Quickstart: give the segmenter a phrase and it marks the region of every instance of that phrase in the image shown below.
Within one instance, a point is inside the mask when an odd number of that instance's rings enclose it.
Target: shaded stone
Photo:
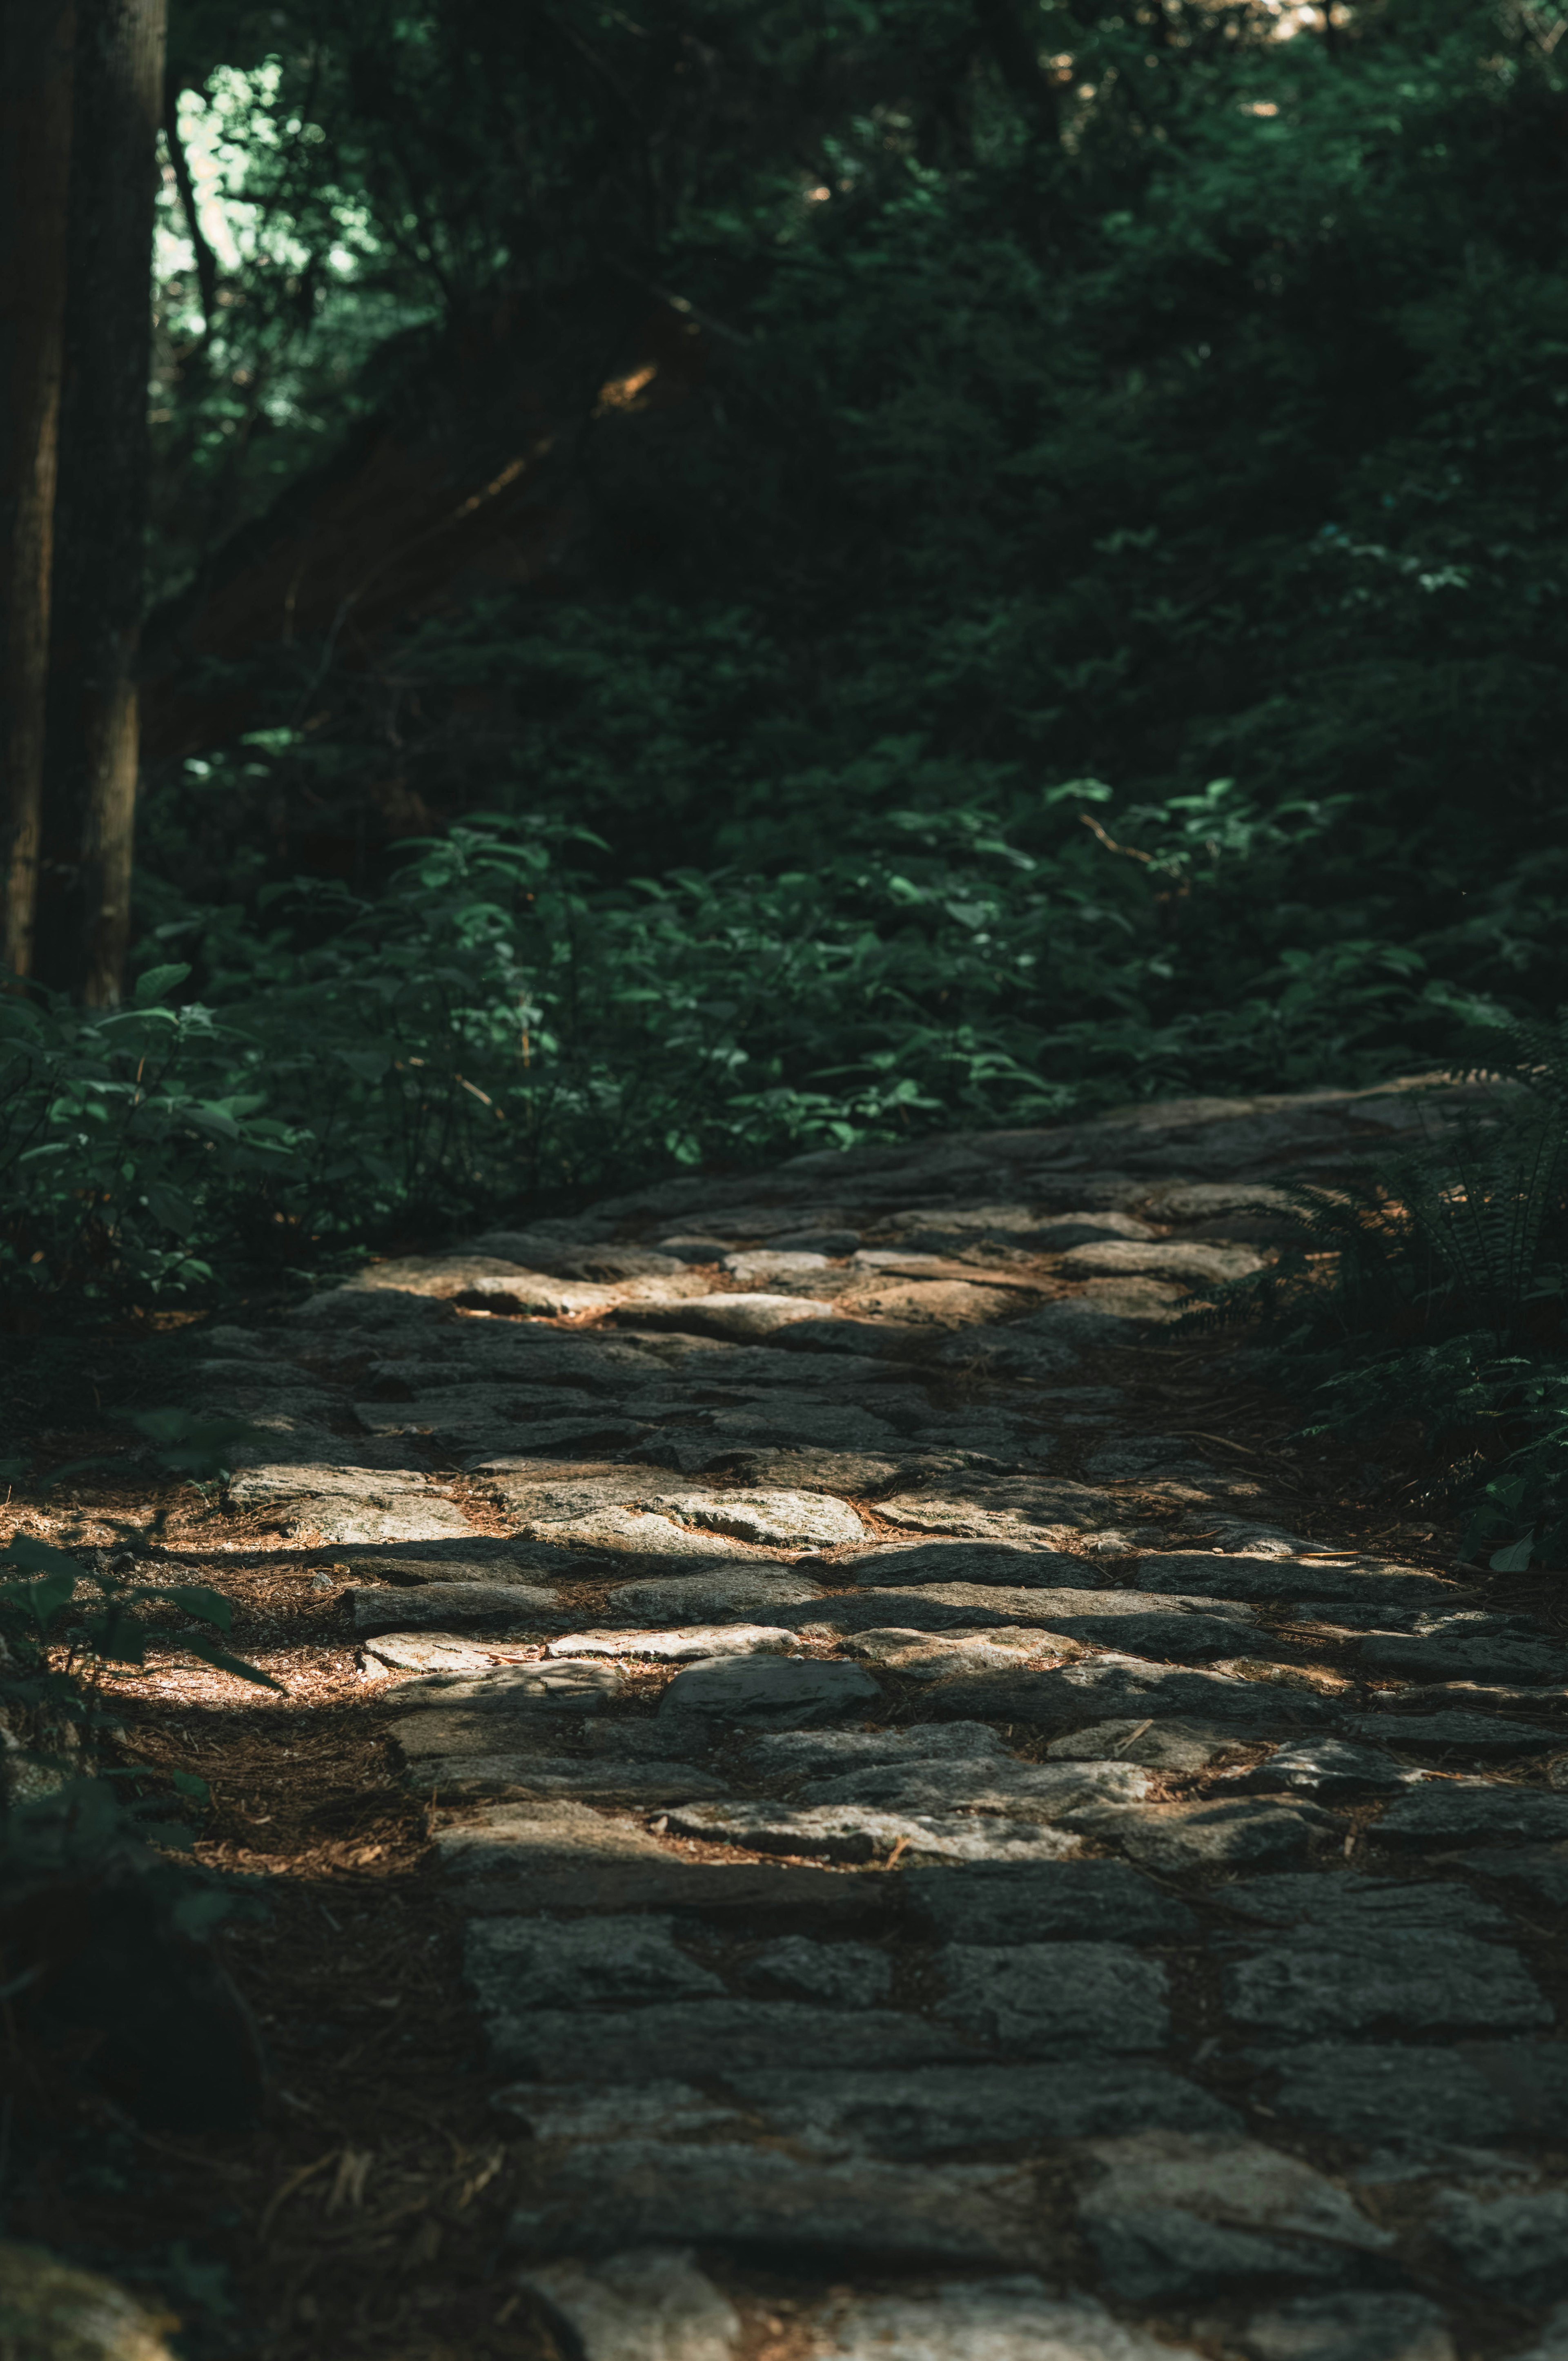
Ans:
[[[786,1732],[760,1736],[751,1741],[750,1761],[762,1776],[789,1776],[838,1772],[876,1764],[916,1762],[1009,1760],[997,1735],[984,1723],[955,1723],[870,1730]]]
[[[784,1653],[797,1648],[797,1635],[791,1630],[749,1624],[666,1631],[578,1632],[546,1644],[546,1656],[643,1658],[657,1662],[685,1662],[763,1653]]]
[[[1410,2293],[1350,2290],[1291,2299],[1252,2315],[1238,2340],[1249,2361],[1456,2361],[1455,2347],[1440,2308],[1426,2298]]]
[[[655,2136],[669,2138],[723,2127],[739,2136],[744,2131],[745,2116],[732,2103],[709,2098],[694,2085],[664,2079],[633,2083],[538,2081],[510,2084],[492,2093],[489,2104],[521,2120],[538,2141],[586,2141]]]
[[[1515,2130],[1519,2111],[1511,2093],[1468,2056],[1451,2048],[1417,2046],[1375,2046],[1360,2043],[1310,2043],[1294,2050],[1283,2050],[1266,2061],[1277,2068],[1279,2079],[1273,2104],[1281,2114],[1311,2128],[1373,2147],[1396,2148],[1410,2144],[1479,2141],[1506,2137]],[[1526,2057],[1535,2055],[1535,2045],[1515,2045]]]
[[[1179,1941],[1195,1937],[1198,1924],[1186,1905],[1125,1863],[1102,1860],[1045,1864],[1003,1870],[912,1870],[903,1881],[913,1916],[949,1943],[992,1945],[1008,1941]]]
[[[1517,1885],[1548,1905],[1560,1908],[1568,1907],[1568,1845],[1527,1847],[1504,1851],[1478,1850],[1460,1854],[1455,1864],[1477,1875]]]
[[[739,2345],[743,2325],[732,2306],[694,2265],[687,2251],[655,2247],[627,2250],[592,2265],[568,2260],[521,2275],[517,2283],[539,2298],[556,2325],[565,2328],[582,2361],[728,2361]]]
[[[819,2002],[840,2007],[871,2007],[885,1999],[893,1982],[893,1962],[886,1951],[861,1942],[822,1943],[794,1934],[771,1942],[747,1963],[743,1975],[748,1987],[768,1996]]]
[[[1107,1831],[1135,1861],[1168,1875],[1209,1868],[1297,1861],[1304,1858],[1312,1842],[1341,1833],[1342,1824],[1329,1814],[1309,1805],[1222,1800],[1171,1806],[1119,1822]]]
[[[1376,1750],[1349,1744],[1335,1739],[1314,1739],[1278,1748],[1266,1761],[1239,1773],[1229,1774],[1228,1783],[1243,1792],[1291,1792],[1315,1795],[1364,1795],[1397,1792],[1420,1775]]]
[[[1006,1344],[1010,1352],[1056,1346],[1080,1351],[1131,1345],[1146,1325],[1167,1324],[1183,1316],[1191,1304],[1190,1287],[1149,1276],[1130,1276],[1089,1278],[1075,1295],[1061,1297],[1009,1326]],[[1071,1270],[1070,1261],[1064,1263],[1063,1276]]]
[[[1437,2207],[1432,2225],[1466,2279],[1513,2303],[1544,2303],[1568,2294],[1568,2190],[1515,2189],[1490,2195],[1469,2190],[1453,2192]]]
[[[1201,2294],[1250,2279],[1339,2280],[1350,2274],[1355,2256],[1381,2254],[1393,2241],[1362,2214],[1347,2195],[1305,2164],[1254,2141],[1152,2132],[1091,2145],[1090,2152],[1103,2170],[1080,2201],[1080,2221],[1110,2289],[1130,2302]]]
[[[1293,1727],[1320,1725],[1329,1719],[1329,1709],[1316,1697],[1299,1691],[1285,1692],[1250,1681],[1200,1671],[1171,1671],[1130,1661],[1112,1661],[949,1680],[933,1690],[933,1703],[939,1713],[1047,1726],[1090,1722],[1118,1716],[1146,1719],[1168,1716],[1280,1735]]]
[[[1564,1744],[1568,1730],[1475,1712],[1454,1711],[1419,1713],[1390,1710],[1345,1717],[1342,1726],[1356,1738],[1403,1750],[1450,1751],[1501,1756],[1525,1755]]]
[[[1552,2023],[1552,2012],[1514,1952],[1481,1938],[1476,1930],[1507,1923],[1480,1898],[1454,1886],[1387,1884],[1342,1878],[1264,1880],[1288,1912],[1288,1930],[1252,1957],[1226,1969],[1223,1981],[1224,2005],[1233,2020],[1300,2037],[1369,2030],[1385,2023],[1402,2031],[1521,2030]],[[1245,1888],[1225,1895],[1232,1907],[1245,1910],[1250,1896]],[[1266,1912],[1272,1898],[1266,1891],[1251,1898]]]
[[[590,1873],[609,1864],[641,1862],[662,1867],[668,1859],[662,1845],[637,1822],[623,1815],[613,1817],[576,1799],[540,1802],[510,1802],[489,1806],[477,1820],[438,1829],[434,1839],[437,1855],[447,1871],[470,1876],[506,1873],[530,1878],[542,1871],[579,1870]]]
[[[1036,2065],[923,2066],[904,2073],[848,2072],[830,2075],[809,2070],[726,2078],[729,2085],[764,2114],[770,2129],[828,2153],[860,2150],[907,2160],[971,2149],[1115,2135],[1141,2129],[1240,2130],[1234,2112],[1200,2087],[1160,2066],[1100,2056]]]
[[[1497,1680],[1530,1685],[1562,1684],[1568,1675],[1568,1651],[1546,1640],[1505,1633],[1479,1636],[1448,1631],[1422,1636],[1379,1634],[1364,1640],[1358,1652],[1360,1666],[1368,1673],[1420,1681]]]
[[[1365,1602],[1381,1609],[1424,1608],[1453,1595],[1435,1576],[1405,1569],[1373,1571],[1356,1561],[1303,1563],[1293,1554],[1194,1551],[1148,1554],[1139,1557],[1135,1576],[1140,1590],[1157,1594],[1173,1593],[1259,1603],[1275,1601],[1295,1605],[1309,1589],[1312,1600]]]
[[[823,2320],[824,2343],[812,2347],[814,2354],[839,2356],[841,2361],[1198,2361],[1192,2351],[1115,2321],[1091,2296],[1052,2294],[1036,2279],[994,2279],[968,2284],[947,2282],[925,2295],[850,2296],[838,2303]]]
[[[563,1797],[599,1805],[636,1805],[648,1809],[725,1794],[726,1782],[686,1763],[583,1763],[573,1759],[521,1753],[442,1753],[417,1758],[410,1766],[409,1779],[414,1790],[449,1802],[463,1800],[546,1800]]]
[[[702,1662],[677,1674],[664,1692],[660,1709],[667,1713],[691,1713],[730,1721],[772,1723],[798,1727],[836,1719],[858,1708],[864,1710],[880,1702],[881,1693],[872,1678],[859,1666],[840,1662],[813,1662],[764,1657]]]
[[[770,1465],[779,1465],[781,1454],[813,1446],[830,1455],[897,1453],[900,1447],[899,1433],[883,1420],[852,1405],[832,1402],[814,1402],[808,1399],[768,1401],[741,1409],[714,1411],[704,1417],[701,1433],[714,1456],[751,1444],[767,1454]],[[890,1480],[899,1466],[895,1456],[870,1460],[879,1471],[873,1480],[878,1484]],[[841,1489],[864,1489],[866,1486],[842,1486]]]
[[[1236,1741],[1233,1734],[1174,1721],[1151,1722],[1142,1718],[1097,1723],[1050,1742],[1045,1751],[1048,1760],[1113,1759],[1154,1768],[1187,1772],[1200,1771]]]
[[[1066,1552],[1034,1546],[1024,1541],[973,1544],[960,1540],[881,1548],[855,1558],[847,1568],[857,1584],[883,1587],[930,1584],[1039,1587],[1092,1586],[1094,1568]]]
[[[982,2046],[960,2030],[899,2010],[837,2007],[786,2000],[711,1997],[620,2009],[511,2009],[498,2003],[481,2009],[496,2064],[508,2071],[540,2079],[564,2070],[612,2082],[665,2077],[701,2081],[748,2071],[793,2071],[807,2058],[814,2069],[905,2069],[927,2063],[970,2061],[984,2054]]]
[[[936,2015],[960,2026],[979,2042],[1020,2056],[1045,2056],[1088,2048],[1112,2054],[1158,2048],[1169,2030],[1165,1971],[1122,1946],[1103,1943],[1014,1943],[1003,1945],[948,1944],[938,1953],[935,1965],[946,1989],[936,2005]]]
[[[824,1596],[819,1587],[801,1573],[749,1563],[733,1563],[699,1573],[674,1575],[622,1585],[609,1591],[607,1604],[620,1612],[656,1620],[685,1621],[702,1617],[745,1617],[816,1601]]]
[[[603,2247],[646,2240],[717,2247],[761,2246],[783,2257],[817,2257],[857,2252],[938,2265],[948,2262],[1025,2264],[1038,2260],[1045,2240],[1031,2177],[1014,2167],[954,2167],[936,2172],[857,2159],[849,2166],[791,2158],[780,2151],[718,2143],[700,2146],[651,2140],[588,2145],[553,2158],[545,2185],[510,2216],[512,2242],[537,2249]]]
[[[1413,1851],[1477,1843],[1536,1842],[1568,1838],[1568,1796],[1481,1781],[1442,1781],[1406,1795],[1388,1807],[1369,1832],[1374,1842],[1390,1850]]]
[[[542,1587],[479,1581],[433,1581],[416,1587],[399,1586],[358,1587],[345,1595],[353,1628],[359,1635],[459,1622],[554,1629],[560,1622],[558,1593]]]
[[[672,1921],[650,1916],[564,1920],[498,1917],[477,1921],[467,1927],[465,1944],[466,1972],[480,2009],[487,2013],[614,2006],[725,1993],[723,1982],[681,1949],[673,1938]]]

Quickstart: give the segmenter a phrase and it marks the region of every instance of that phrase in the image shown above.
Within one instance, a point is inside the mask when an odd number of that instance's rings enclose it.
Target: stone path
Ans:
[[[1219,1434],[1150,1417],[1183,1293],[1256,1267],[1276,1230],[1269,1174],[1339,1163],[1424,1119],[1402,1091],[1151,1107],[1091,1125],[797,1159],[760,1179],[680,1181],[443,1257],[378,1267],[267,1332],[216,1331],[209,1387],[277,1437],[231,1492],[352,1573],[345,1607],[395,1706],[394,1734],[469,1922],[468,1976],[493,2056],[496,2106],[530,2162],[511,2231],[518,2271],[587,2361],[1150,2361],[1173,2350],[1267,2361],[1450,2361],[1462,2353],[1568,2357],[1568,2054],[1556,2033],[1568,1876],[1568,1653],[1537,1625],[1487,1610],[1451,1576],[1340,1550],[1280,1521],[1263,1465]]]

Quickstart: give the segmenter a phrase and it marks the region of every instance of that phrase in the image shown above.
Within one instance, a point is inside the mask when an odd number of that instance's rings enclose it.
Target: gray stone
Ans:
[[[1049,1760],[1115,1759],[1152,1768],[1181,1772],[1199,1772],[1236,1741],[1233,1734],[1174,1721],[1150,1721],[1146,1719],[1100,1722],[1049,1742],[1045,1751]]]
[[[1094,1531],[1114,1522],[1121,1505],[1113,1497],[1082,1485],[1043,1476],[1014,1477],[975,1470],[960,1489],[947,1484],[912,1490],[879,1499],[876,1513],[888,1524],[994,1543],[1011,1541],[1050,1544],[1075,1531]],[[991,1580],[1008,1578],[993,1572]]]
[[[1124,1819],[1105,1830],[1135,1861],[1168,1875],[1205,1869],[1300,1861],[1313,1842],[1342,1833],[1342,1823],[1310,1805],[1220,1800],[1171,1806]]]
[[[1036,1763],[959,1759],[955,1761],[917,1760],[862,1767],[814,1784],[801,1791],[800,1801],[806,1806],[867,1803],[919,1817],[959,1810],[1056,1820],[1084,1811],[1140,1802],[1151,1784],[1149,1773],[1128,1764],[1103,1762]]]
[[[702,1572],[641,1580],[618,1587],[609,1593],[607,1604],[616,1612],[655,1621],[685,1622],[702,1619],[724,1620],[772,1615],[781,1609],[811,1603],[824,1597],[819,1586],[799,1572],[734,1561]]]
[[[663,2079],[634,2083],[519,2082],[494,2091],[489,2103],[498,2110],[520,2118],[536,2140],[574,2142],[652,2136],[674,2138],[723,2128],[737,2136],[744,2134],[745,2117],[732,2103],[709,2098],[694,2085]]]
[[[505,1873],[523,1880],[542,1871],[591,1872],[623,1864],[663,1865],[669,1858],[661,1844],[638,1823],[624,1816],[611,1817],[575,1799],[492,1804],[473,1820],[437,1829],[435,1853],[448,1872],[483,1876]]]
[[[1092,1585],[1093,1566],[1068,1553],[1019,1542],[976,1544],[961,1541],[883,1547],[855,1558],[847,1568],[857,1583],[880,1588],[928,1584],[1045,1587]]]
[[[556,2325],[565,2328],[583,2361],[728,2361],[739,2345],[743,2325],[732,2306],[694,2265],[687,2250],[641,2247],[617,2254],[592,2265],[567,2260],[521,2275],[518,2284],[540,2298]]]
[[[959,1673],[1005,1669],[1035,1658],[1056,1659],[1063,1644],[1052,1634],[1040,1629],[992,1627],[979,1631],[953,1631],[934,1636],[913,1629],[881,1629],[863,1632],[843,1642],[848,1655],[876,1664],[907,1681],[930,1684]]]
[[[1426,2298],[1409,2293],[1350,2290],[1291,2299],[1252,2315],[1238,2340],[1249,2361],[1456,2361],[1455,2348],[1442,2311]]]
[[[1345,1717],[1343,1725],[1354,1738],[1406,1751],[1453,1751],[1470,1754],[1526,1755],[1564,1744],[1568,1731],[1476,1712],[1454,1711],[1426,1713],[1389,1710]]]
[[[662,1720],[655,1716],[588,1718],[581,1724],[579,1735],[589,1755],[611,1759],[617,1765],[627,1760],[674,1762],[687,1749],[708,1749],[723,1733],[702,1723],[675,1717]]]
[[[912,1915],[948,1942],[992,1945],[1012,1941],[1161,1942],[1193,1938],[1198,1924],[1186,1905],[1124,1862],[1091,1860],[1003,1870],[912,1871],[903,1880]]]
[[[728,1253],[722,1258],[723,1268],[734,1277],[749,1281],[772,1278],[801,1278],[826,1270],[828,1266],[828,1257],[822,1253],[798,1249],[763,1248]]]
[[[1348,2276],[1356,2257],[1383,2253],[1392,2239],[1366,2219],[1341,2190],[1300,2161],[1257,2143],[1210,2136],[1152,2132],[1090,2146],[1103,2172],[1081,2200],[1080,2219],[1110,2290],[1135,2303],[1202,2294],[1251,2279],[1339,2280]]]
[[[1257,1880],[1263,1893],[1237,1887],[1224,1896],[1232,1907],[1266,1912],[1275,1899],[1293,1922],[1274,1942],[1225,1971],[1224,2006],[1234,2021],[1297,2037],[1371,2031],[1382,2023],[1402,2031],[1518,2031],[1552,2023],[1552,2013],[1514,1952],[1481,1938],[1475,1929],[1501,1924],[1500,1916],[1462,1887],[1386,1883],[1342,1878]]]
[[[1473,1637],[1461,1631],[1440,1631],[1428,1636],[1381,1634],[1365,1638],[1359,1649],[1359,1664],[1366,1673],[1420,1681],[1493,1680],[1529,1685],[1562,1684],[1568,1675],[1568,1652],[1546,1640],[1505,1634]]]
[[[1054,1942],[1002,1945],[948,1944],[937,1954],[936,1968],[946,1988],[935,2012],[983,2044],[1022,2057],[1046,2057],[1089,2048],[1113,2054],[1158,2048],[1169,2030],[1165,1970],[1119,1944]]]
[[[562,1798],[599,1805],[635,1805],[648,1810],[725,1794],[726,1783],[691,1764],[678,1762],[606,1764],[525,1753],[447,1753],[443,1751],[413,1761],[408,1781],[414,1791],[451,1803],[462,1800],[542,1801]]]
[[[825,2341],[811,2347],[814,2355],[839,2356],[837,2361],[1198,2361],[1194,2352],[1115,2321],[1092,2296],[1050,2294],[1039,2279],[1018,2278],[939,2285],[925,2295],[850,2295],[839,2300],[822,2320]]]
[[[404,1709],[453,1711],[459,1708],[482,1713],[505,1714],[589,1710],[618,1696],[625,1686],[627,1676],[620,1665],[593,1660],[495,1664],[488,1674],[474,1677],[440,1671],[400,1686],[396,1702]],[[405,1746],[408,1742],[400,1724],[397,1733]]]
[[[1469,1851],[1457,1856],[1457,1865],[1477,1875],[1519,1886],[1535,1898],[1553,1908],[1568,1907],[1568,1844],[1552,1847],[1520,1847],[1516,1850]]]
[[[1398,1792],[1420,1775],[1393,1761],[1388,1755],[1370,1748],[1353,1745],[1335,1739],[1320,1738],[1280,1747],[1263,1763],[1239,1773],[1230,1774],[1227,1783],[1242,1792],[1271,1793],[1284,1792],[1329,1796],[1362,1796]]]
[[[1543,2330],[1538,2341],[1531,2344],[1527,2351],[1511,2356],[1509,2361],[1568,2361],[1568,2303],[1557,2307],[1544,2324]]]
[[[1443,1781],[1406,1795],[1388,1807],[1369,1833],[1380,1848],[1406,1852],[1473,1844],[1536,1843],[1568,1838],[1568,1796],[1482,1781]]]
[[[824,2153],[867,2152],[904,2160],[1157,2128],[1212,2131],[1241,2129],[1234,2112],[1201,2088],[1162,2067],[1098,2055],[1040,2065],[924,2066],[902,2073],[795,2071],[726,2078],[730,2087],[762,2112],[771,2130]]]
[[[1078,1839],[1038,1823],[1013,1817],[896,1813],[870,1805],[849,1804],[796,1807],[758,1800],[696,1803],[674,1808],[668,1817],[673,1834],[754,1851],[848,1862],[907,1861],[916,1863],[1053,1859],[1076,1850]]]
[[[1330,1718],[1329,1708],[1309,1693],[1205,1672],[1171,1671],[1130,1661],[1113,1661],[952,1679],[931,1692],[936,1711],[964,1718],[1050,1726],[1069,1726],[1122,1717],[1139,1719],[1170,1717],[1280,1736],[1295,1728],[1321,1726]]]
[[[1141,1591],[1264,1603],[1273,1601],[1295,1605],[1309,1589],[1312,1600],[1365,1602],[1390,1609],[1424,1608],[1453,1596],[1435,1576],[1401,1569],[1376,1571],[1358,1560],[1301,1562],[1292,1554],[1194,1551],[1141,1555],[1135,1571]]]
[[[1105,1240],[1088,1242],[1070,1248],[1061,1257],[1060,1269],[1064,1278],[1136,1278],[1184,1281],[1199,1287],[1211,1287],[1244,1278],[1264,1268],[1267,1258],[1246,1247],[1228,1247],[1187,1241]]]
[[[1030,2175],[1018,2168],[966,2166],[917,2169],[858,2158],[847,2165],[795,2158],[775,2150],[728,2144],[693,2145],[651,2140],[592,2144],[554,2158],[535,2197],[523,2202],[510,2218],[512,2241],[536,2250],[596,2249],[644,2241],[716,2247],[761,2246],[780,2257],[811,2257],[859,2251],[929,2266],[949,2263],[1026,2265],[1038,2260],[1046,2240]]]
[[[826,1944],[795,1934],[769,1943],[748,1962],[743,1974],[747,1985],[766,1996],[819,2002],[840,2007],[872,2007],[885,1999],[893,1982],[893,1964],[887,1953],[871,1945],[854,1941]]]
[[[866,1711],[880,1702],[881,1693],[873,1679],[858,1665],[839,1662],[810,1662],[762,1657],[699,1663],[677,1674],[665,1691],[660,1709],[667,1713],[688,1713],[735,1722],[804,1727],[841,1718],[857,1709]]]
[[[466,1933],[466,1971],[481,2012],[516,2014],[533,2010],[608,2007],[725,1993],[723,1982],[675,1945],[670,1919],[649,1916],[609,1916],[566,1920],[496,1916],[470,1922]]]
[[[366,1641],[364,1655],[389,1669],[429,1673],[485,1675],[504,1665],[526,1660],[519,1653],[533,1643],[428,1631],[380,1632]]]
[[[721,1997],[613,2009],[512,2009],[497,2001],[481,2008],[495,2065],[510,2073],[542,2079],[565,2070],[613,2082],[667,2077],[701,2081],[751,2071],[793,2072],[805,2059],[819,2070],[879,2069],[900,2071],[927,2063],[957,2063],[984,2057],[984,2048],[962,2029],[894,2009],[844,2008],[796,2001]]]
[[[1421,2046],[1378,2046],[1358,2043],[1311,2043],[1279,2052],[1267,2061],[1277,2068],[1279,2079],[1273,2104],[1279,2114],[1311,2129],[1381,2149],[1507,2137],[1520,2126],[1521,2111],[1505,2071],[1490,2073],[1483,2060],[1504,2051],[1505,2045],[1473,2044],[1474,2053]],[[1526,2073],[1541,2059],[1538,2045],[1508,2045]]]
[[[1167,1324],[1181,1317],[1190,1305],[1188,1286],[1141,1275],[1119,1278],[1090,1278],[1076,1294],[1060,1298],[1022,1320],[1009,1324],[1005,1341],[1008,1356],[1026,1355],[1029,1348],[1066,1347],[1076,1352],[1134,1345],[1146,1324]]]
[[[758,1291],[747,1293],[714,1292],[651,1314],[650,1324],[677,1326],[696,1334],[742,1343],[773,1335],[796,1323],[827,1322],[832,1318],[835,1306],[830,1301],[807,1296]]]
[[[399,1586],[359,1587],[346,1594],[354,1632],[365,1636],[387,1631],[466,1623],[504,1626],[518,1630],[555,1628],[560,1620],[558,1593],[545,1587],[521,1584],[435,1580],[414,1588]]]
[[[751,1741],[749,1760],[760,1775],[786,1777],[839,1772],[883,1763],[965,1761],[974,1763],[1009,1760],[996,1734],[983,1723],[954,1723],[861,1730],[787,1731],[759,1736]]]
[[[714,1660],[730,1656],[787,1653],[799,1648],[795,1631],[778,1627],[740,1623],[722,1626],[635,1631],[590,1631],[569,1634],[547,1643],[546,1657],[635,1659],[679,1663]]]
[[[1511,2303],[1540,2304],[1568,2295],[1568,2190],[1526,2189],[1486,2194],[1470,2189],[1453,2192],[1436,2210],[1432,2225],[1467,2279]]]

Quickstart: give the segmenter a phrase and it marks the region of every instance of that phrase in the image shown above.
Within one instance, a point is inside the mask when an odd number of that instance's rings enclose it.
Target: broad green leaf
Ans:
[[[184,963],[171,963],[152,967],[138,978],[135,992],[135,1001],[137,1009],[146,1009],[154,1005],[187,978],[192,972],[191,967]]]

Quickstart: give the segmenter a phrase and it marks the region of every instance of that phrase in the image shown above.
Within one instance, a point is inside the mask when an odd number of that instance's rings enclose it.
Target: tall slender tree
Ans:
[[[0,872],[5,879],[0,966],[27,974],[32,959],[44,765],[49,615],[63,341],[75,0],[0,0]]]
[[[137,657],[142,614],[148,467],[148,384],[150,366],[152,244],[157,134],[162,110],[166,0],[77,0],[76,71],[47,755],[35,971],[40,981],[100,1006],[118,999],[129,939],[131,868],[137,765]]]

